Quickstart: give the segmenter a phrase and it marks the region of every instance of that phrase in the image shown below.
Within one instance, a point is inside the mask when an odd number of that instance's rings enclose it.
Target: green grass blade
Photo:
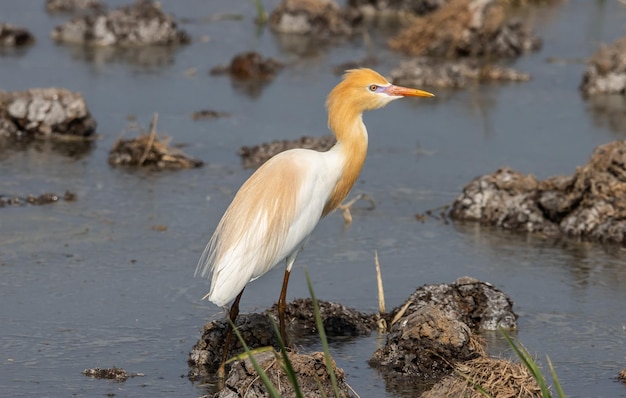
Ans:
[[[537,382],[541,390],[543,398],[550,398],[551,396],[545,378],[542,373],[538,366],[528,351],[520,344],[518,345],[508,334],[504,329],[500,328],[499,330],[504,337],[508,344],[510,345],[524,365],[529,371],[533,377]]]
[[[547,360],[550,370],[554,384],[556,390],[559,397],[560,398],[564,398],[566,397],[559,380],[555,370],[549,356],[546,356]]]
[[[275,335],[277,339],[284,362],[284,369],[287,376],[291,385],[294,389],[296,397],[301,398],[305,398],[300,388],[299,384],[297,380],[296,373],[288,356],[287,351],[277,326],[273,319],[270,317],[269,319]]]
[[[319,307],[308,271],[305,268],[307,283],[312,300],[315,317],[319,335],[322,343],[325,359],[327,369],[330,376],[334,392],[336,397],[340,397],[341,395],[339,391],[335,373],[329,349],[328,343],[320,313]]]
[[[253,0],[255,4],[257,11],[257,15],[256,22],[260,25],[267,23],[268,17],[267,12],[266,12],[262,3],[261,0]]]
[[[281,395],[276,388],[269,379],[269,378],[265,372],[260,366],[252,354],[251,350],[249,348],[238,330],[232,321],[229,318],[229,322],[232,329],[241,343],[249,357],[252,364],[269,393],[272,398],[281,398]]]

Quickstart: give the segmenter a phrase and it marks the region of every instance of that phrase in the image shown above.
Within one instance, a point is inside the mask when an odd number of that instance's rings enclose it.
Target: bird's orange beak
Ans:
[[[391,85],[386,88],[385,93],[386,91],[389,95],[396,96],[402,96],[423,97],[434,97],[435,95],[429,92],[417,89],[403,87],[401,86]]]

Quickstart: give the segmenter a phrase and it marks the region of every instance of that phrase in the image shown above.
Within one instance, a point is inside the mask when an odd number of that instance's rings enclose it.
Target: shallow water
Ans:
[[[200,396],[206,389],[187,381],[187,355],[206,321],[221,315],[219,309],[201,299],[209,283],[193,277],[196,261],[226,205],[251,171],[243,169],[236,154],[239,146],[326,133],[324,99],[338,79],[330,71],[333,65],[367,56],[369,51],[360,38],[302,54],[289,50],[289,42],[253,25],[254,7],[247,1],[219,2],[162,0],[163,8],[179,17],[200,17],[224,13],[242,14],[243,19],[184,24],[195,39],[210,38],[173,51],[142,51],[120,54],[54,45],[48,33],[67,17],[46,15],[40,2],[0,2],[0,20],[27,27],[37,36],[37,44],[25,50],[0,54],[0,83],[4,91],[53,86],[81,91],[99,125],[100,140],[79,156],[69,156],[53,144],[40,143],[25,150],[0,148],[0,193],[17,195],[72,191],[78,195],[78,201],[43,206],[0,208],[0,386],[5,396]],[[593,112],[577,91],[584,65],[576,62],[548,63],[546,57],[572,59],[589,57],[601,42],[612,42],[623,34],[626,6],[617,1],[570,0],[558,6],[535,9],[527,15],[544,41],[543,49],[510,64],[533,75],[529,83],[481,86],[454,92],[436,91],[436,100],[402,100],[364,117],[371,137],[368,160],[353,193],[366,193],[376,199],[376,210],[356,209],[352,226],[344,227],[340,215],[331,215],[319,225],[299,259],[290,283],[289,298],[308,296],[303,268],[309,269],[318,298],[338,301],[363,311],[375,311],[377,303],[373,255],[377,249],[382,264],[387,306],[397,306],[421,284],[450,282],[466,274],[494,284],[512,297],[520,318],[518,336],[531,352],[551,357],[568,397],[626,397],[626,387],[614,380],[626,356],[626,257],[623,249],[596,244],[546,240],[468,224],[450,224],[431,218],[419,223],[413,215],[450,203],[470,179],[506,166],[544,178],[556,174],[570,174],[587,160],[595,146],[624,137],[625,132]],[[154,111],[159,113],[158,130],[187,145],[184,151],[207,162],[203,169],[154,173],[111,168],[106,162],[108,151],[126,127],[128,114],[147,127]],[[407,397],[413,394],[387,385],[366,361],[381,340],[376,336],[332,344],[335,359],[348,375],[348,381],[362,397]],[[259,92],[251,94],[233,86],[227,78],[209,76],[208,68],[228,62],[234,54],[251,49],[279,58],[290,65]],[[277,299],[282,275],[282,266],[248,286],[242,302],[242,311],[265,309]],[[113,366],[144,375],[119,384],[81,376],[83,368]],[[385,74],[402,59],[379,45],[373,52],[381,62],[375,67]],[[231,118],[193,122],[191,112],[206,108],[233,113]],[[491,353],[511,355],[496,335],[488,335]],[[385,37],[372,31],[374,43],[384,43]],[[185,75],[188,68],[198,68],[195,78]],[[157,224],[168,227],[163,233],[152,229]],[[272,9],[277,1],[265,1],[266,8]]]

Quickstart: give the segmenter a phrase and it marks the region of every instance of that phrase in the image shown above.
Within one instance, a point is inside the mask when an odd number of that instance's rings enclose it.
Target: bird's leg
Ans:
[[[278,312],[280,333],[283,343],[285,347],[289,347],[289,344],[285,326],[286,295],[287,289],[290,272],[290,267],[288,267],[285,272],[282,287],[281,293],[278,302]]]
[[[239,313],[239,303],[244,290],[242,290],[237,296],[235,300],[232,305],[228,315],[231,322],[232,322],[232,326],[228,326],[226,335],[225,342],[223,349],[222,358],[217,374],[217,378],[223,380],[225,377],[225,365],[230,349],[233,332],[233,327],[235,327],[236,319]]]

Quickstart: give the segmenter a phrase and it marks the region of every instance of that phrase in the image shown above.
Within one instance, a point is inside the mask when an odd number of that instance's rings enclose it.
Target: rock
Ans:
[[[521,364],[502,359],[482,357],[456,364],[454,374],[447,376],[434,385],[430,390],[420,396],[424,398],[456,397],[473,398],[482,398],[486,396],[474,388],[474,385],[481,386],[491,397],[541,397],[541,390],[537,383],[526,367]]]
[[[293,368],[298,384],[303,396],[313,398],[332,397],[336,396],[331,381],[323,353],[317,352],[307,355],[289,352],[288,356]],[[257,373],[250,360],[246,359],[235,362],[227,376],[224,387],[215,397],[221,398],[258,397],[268,397],[267,390]],[[266,352],[254,355],[255,359],[268,376],[270,380],[277,389],[281,397],[296,397],[295,391],[285,372],[282,356],[278,353],[272,352]],[[340,395],[346,397],[355,397],[345,382],[345,376],[343,370],[337,367],[333,360],[332,365]]]
[[[625,368],[621,370],[618,375],[618,380],[622,381],[621,382],[626,384],[626,368]]]
[[[334,0],[283,0],[272,12],[269,20],[270,28],[274,31],[280,33],[307,35],[312,35],[329,38],[336,36],[349,35],[355,32],[355,28],[359,21],[352,18],[348,12],[342,10]]]
[[[190,42],[190,37],[185,31],[179,30],[172,16],[162,13],[159,4],[148,0],[138,0],[135,4],[116,9],[106,14],[102,13],[76,17],[68,22],[55,28],[52,32],[52,38],[60,42],[93,46],[116,46],[127,47],[151,45],[170,45],[185,44]]]
[[[282,63],[272,58],[265,58],[261,55],[255,52],[248,52],[238,54],[232,59],[230,64],[217,66],[210,70],[210,75],[219,75],[228,74],[236,89],[240,89],[250,96],[255,97],[259,95],[267,84],[273,80],[276,75],[284,66]]]
[[[57,88],[46,88],[17,92],[0,92],[0,136],[8,136],[16,138],[33,137],[44,137],[66,135],[80,137],[87,137],[94,133],[96,128],[96,122],[92,117],[83,98],[80,94]]]
[[[432,13],[414,20],[410,25],[389,41],[391,49],[415,56],[452,57],[514,57],[538,49],[541,41],[535,36],[529,33],[520,21],[508,20],[505,15],[504,6],[497,0],[453,0]]]
[[[241,147],[239,151],[239,155],[242,159],[243,164],[245,168],[253,168],[259,166],[277,154],[289,149],[300,148],[311,149],[323,152],[329,150],[336,142],[335,136],[330,135],[326,135],[319,137],[311,137],[305,136],[295,140],[277,140],[269,143],[265,143],[251,147],[245,146]]]
[[[510,68],[482,62],[475,59],[445,60],[443,61],[425,57],[421,57],[402,62],[389,73],[394,84],[421,87],[428,86],[450,88],[463,88],[471,84],[495,81],[528,81],[530,76]]]
[[[370,365],[380,370],[386,380],[393,379],[400,380],[405,383],[418,384],[436,381],[452,372],[456,363],[484,356],[484,350],[480,342],[473,334],[470,328],[461,321],[449,317],[439,308],[431,303],[421,307],[392,325],[384,346],[375,351],[369,361]]]
[[[100,0],[46,0],[46,11],[51,12],[67,12],[90,11],[101,11],[107,8]]]
[[[512,309],[513,303],[511,299],[498,289],[489,283],[479,281],[470,277],[461,277],[451,284],[438,284],[426,285],[419,288],[401,305],[391,311],[389,318],[394,319],[398,313],[404,311],[402,317],[396,322],[401,322],[406,317],[426,306],[436,306],[447,318],[457,320],[465,324],[473,331],[488,330],[496,330],[500,327],[507,329],[517,329],[517,316]]]
[[[519,231],[539,232],[549,235],[561,234],[575,238],[626,244],[626,141],[615,141],[596,148],[590,160],[585,166],[578,168],[573,176],[556,176],[540,182],[533,175],[523,175],[509,169],[500,169],[495,173],[476,178],[465,187],[462,194],[454,201],[449,217],[458,220],[477,221],[483,224],[496,226]]]
[[[20,27],[5,23],[1,23],[0,26],[0,48],[7,47],[20,47],[28,45],[34,43],[35,39],[33,35],[27,30],[21,27]]]
[[[589,96],[600,94],[617,94],[626,95],[626,57],[623,56],[626,52],[626,37],[624,37],[609,46],[602,45],[598,51],[589,60],[581,82],[580,89],[584,95]]]

